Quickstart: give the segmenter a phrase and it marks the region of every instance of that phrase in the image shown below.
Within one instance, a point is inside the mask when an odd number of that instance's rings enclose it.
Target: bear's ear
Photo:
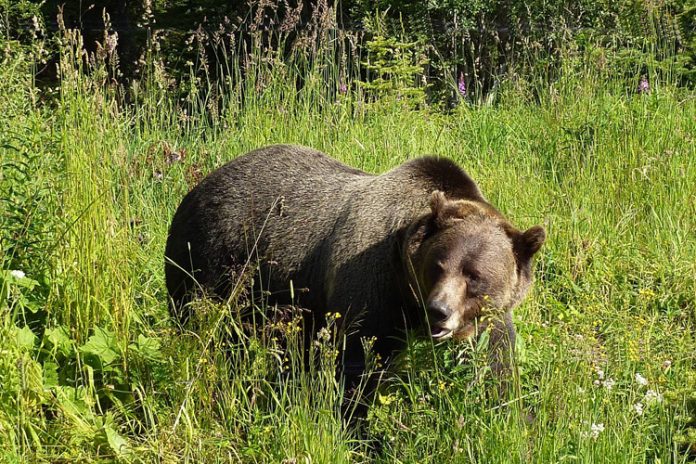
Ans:
[[[442,191],[436,190],[431,193],[430,198],[430,206],[433,216],[437,217],[443,213],[445,208],[446,200],[445,194]]]
[[[442,191],[436,190],[430,194],[430,205],[432,216],[431,223],[437,229],[444,229],[452,219],[462,219],[470,215],[485,214],[485,211],[473,201],[457,199],[458,200],[448,200]]]
[[[436,190],[431,193],[430,198],[430,206],[432,214],[433,223],[437,228],[441,228],[445,225],[447,205],[447,200],[444,193],[438,190]]]
[[[520,262],[526,262],[530,260],[533,255],[537,252],[543,244],[546,238],[546,234],[544,228],[538,225],[532,227],[521,233],[518,232],[513,239],[514,250],[517,257]]]

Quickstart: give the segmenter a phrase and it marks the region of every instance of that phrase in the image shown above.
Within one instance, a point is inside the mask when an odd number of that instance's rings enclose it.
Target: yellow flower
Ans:
[[[656,297],[656,294],[652,289],[648,288],[643,288],[639,290],[639,295],[641,298],[648,299],[652,299]]]

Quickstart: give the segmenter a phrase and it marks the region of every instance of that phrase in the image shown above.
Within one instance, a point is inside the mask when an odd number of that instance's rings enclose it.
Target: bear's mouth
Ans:
[[[475,336],[483,330],[485,330],[485,325],[480,322],[477,317],[461,325],[455,329],[450,329],[444,324],[435,324],[430,327],[431,337],[436,341],[442,341],[448,339],[453,338],[459,341],[463,341],[468,340]]]
[[[453,331],[447,328],[439,326],[434,326],[436,327],[431,327],[431,337],[436,340],[444,340],[451,337],[453,335]]]

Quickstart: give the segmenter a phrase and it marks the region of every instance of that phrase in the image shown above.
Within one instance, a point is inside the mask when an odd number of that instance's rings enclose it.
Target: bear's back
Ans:
[[[248,259],[261,260],[270,286],[286,293],[291,279],[296,287],[310,288],[305,303],[318,306],[326,303],[326,276],[330,274],[342,278],[347,270],[375,270],[375,266],[388,268],[395,232],[415,219],[427,208],[429,195],[434,190],[443,190],[450,198],[482,199],[475,184],[455,163],[443,158],[430,157],[414,159],[378,176],[349,167],[316,150],[294,145],[276,145],[255,150],[233,160],[209,175],[184,198],[173,219],[166,249],[166,257],[175,263],[166,266],[168,288],[175,299],[192,286],[190,274],[201,284],[225,296],[229,278],[227,270],[244,265]],[[372,289],[363,289],[367,299],[391,286],[389,281]]]
[[[198,283],[225,296],[227,285],[217,285],[222,274],[232,267],[243,265],[249,257],[270,258],[278,263],[273,272],[273,279],[287,284],[292,275],[312,264],[308,262],[308,250],[316,249],[330,232],[334,222],[333,214],[346,202],[346,185],[357,178],[370,177],[367,173],[347,166],[320,152],[305,147],[289,145],[275,145],[252,151],[233,160],[210,174],[185,196],[173,218],[165,252],[167,259],[165,267],[167,286],[175,300],[187,301],[183,295],[193,287],[191,273]]]

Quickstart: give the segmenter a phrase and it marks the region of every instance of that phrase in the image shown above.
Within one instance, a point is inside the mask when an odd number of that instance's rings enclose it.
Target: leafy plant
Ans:
[[[364,89],[369,99],[374,100],[382,100],[391,99],[402,100],[406,106],[417,107],[425,102],[425,88],[420,83],[427,60],[422,50],[422,45],[418,42],[401,42],[394,38],[388,38],[378,35],[366,42],[367,58],[362,64],[367,72],[367,80],[358,84]]]

